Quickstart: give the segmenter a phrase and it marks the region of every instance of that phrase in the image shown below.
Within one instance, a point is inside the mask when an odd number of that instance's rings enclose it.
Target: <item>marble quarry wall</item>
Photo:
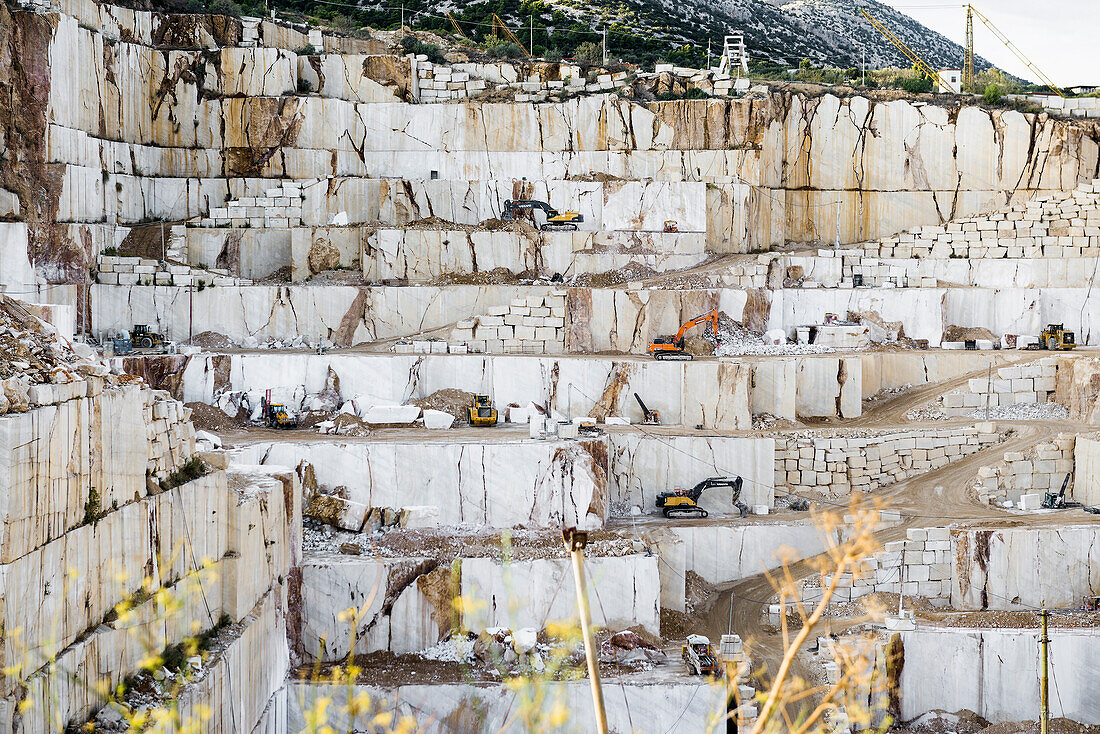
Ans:
[[[1098,528],[1093,524],[1055,527],[986,529],[960,529],[952,532],[955,554],[951,596],[951,606],[960,609],[1018,609],[1020,604],[1031,607],[1066,608],[1078,607],[1086,595],[1095,595],[1100,587],[1100,548],[1096,543]]]
[[[749,506],[774,504],[773,474],[775,440],[770,438],[743,438],[712,436],[669,436],[645,432],[611,432],[607,438],[609,453],[609,479],[612,505],[625,514],[635,505],[647,514],[654,511],[656,494],[676,488],[689,489],[706,478],[717,476],[740,476],[744,480],[739,501]],[[738,516],[739,511],[728,488],[715,488],[706,491],[700,502],[712,516]]]
[[[1100,447],[1100,442],[1095,435],[1080,435],[1075,439],[1073,458],[1073,469],[1074,475],[1070,495],[1076,501],[1089,506],[1100,505]]]
[[[576,618],[576,599],[570,563],[566,558],[505,562],[489,558],[459,558],[448,564],[425,558],[378,559],[312,555],[302,567],[300,627],[291,631],[292,644],[310,660],[336,661],[346,658],[353,641],[358,654],[386,649],[399,655],[429,649],[455,628],[477,632],[494,627],[543,629],[547,621],[562,621]],[[658,635],[661,591],[656,556],[629,555],[620,557],[588,557],[585,564],[591,599],[595,600],[597,585],[603,605],[593,603],[593,624],[619,629],[639,625]],[[469,601],[456,619],[452,604],[456,594]]]
[[[515,716],[520,703],[514,693],[500,683],[412,685],[391,688],[356,686],[350,690],[343,686],[294,683],[289,686],[289,723],[293,732],[306,726],[308,712],[313,711],[322,698],[331,699],[330,709],[335,717],[347,710],[346,701],[365,692],[374,701],[385,702],[385,710],[394,712],[398,716],[413,716],[428,734],[445,734],[453,730],[448,722],[458,720],[477,730],[498,731]],[[672,731],[681,727],[686,731],[707,731],[725,714],[724,693],[717,688],[696,683],[656,684],[625,682],[620,685],[607,685],[604,696],[609,729],[613,731],[629,731],[643,722],[654,731]],[[546,693],[547,706],[560,702],[569,711],[580,712],[566,724],[579,729],[588,724],[591,707],[591,693],[586,681],[551,683]],[[329,720],[336,728],[349,726],[346,717]]]
[[[823,551],[829,542],[839,542],[837,537],[830,537],[820,528],[810,522],[797,523],[740,524],[731,526],[687,526],[671,527],[647,533],[647,539],[655,545],[660,555],[661,593],[661,607],[684,612],[686,600],[686,573],[692,570],[710,584],[723,584],[777,568],[786,563],[813,556]]]
[[[601,526],[609,515],[607,440],[554,441],[502,440],[494,438],[490,441],[354,441],[285,442],[254,444],[235,452],[234,462],[298,466],[302,461],[311,465],[319,488],[329,493],[342,486],[344,498],[369,508],[436,507],[438,524],[499,527]]]
[[[1037,629],[977,629],[928,627],[922,624],[919,629],[900,633],[905,661],[898,680],[901,720],[911,720],[933,710],[954,712],[967,709],[994,723],[1036,720],[1039,709],[1039,633]],[[1052,679],[1050,702],[1052,720],[1061,717],[1088,724],[1100,723],[1100,708],[1094,695],[1095,662],[1100,654],[1100,634],[1091,629],[1051,629],[1049,650]]]
[[[22,675],[7,677],[0,691],[0,729],[19,719],[22,732],[53,732],[71,721],[81,722],[101,704],[98,684],[116,685],[138,668],[148,652],[146,644],[157,650],[216,624],[222,612],[248,632],[259,600],[279,595],[280,581],[300,559],[300,490],[296,477],[274,467],[227,482],[226,472],[215,470],[189,482],[176,473],[194,454],[193,428],[183,405],[136,383],[104,387],[104,378],[88,375],[74,382],[30,386],[30,410],[0,416],[0,465],[8,482],[0,539],[0,625],[8,632],[0,645],[4,666],[21,665]],[[136,606],[134,618],[124,624],[104,621],[117,604],[137,597],[142,588],[155,590],[172,586],[175,603],[168,611],[152,599]],[[229,730],[228,707],[218,712],[217,730]],[[242,678],[260,681],[264,669],[249,658],[254,674]],[[275,689],[266,683],[250,694],[267,698]],[[212,699],[196,691],[194,705],[209,706]],[[278,653],[278,637],[263,643],[268,650]],[[24,713],[16,711],[23,698],[31,703]]]
[[[32,201],[26,178],[12,172],[0,184],[17,194],[31,228],[31,248],[37,268],[54,280],[74,279],[93,252],[50,222],[122,222],[207,217],[230,196],[259,195],[266,179],[322,180],[360,177],[478,181],[578,182],[596,172],[626,180],[602,184],[606,207],[624,200],[623,214],[603,214],[603,227],[654,229],[635,189],[692,184],[714,186],[675,218],[691,231],[706,232],[712,252],[746,252],[786,241],[831,239],[839,218],[842,242],[857,242],[992,209],[1033,193],[1044,194],[1092,180],[1098,168],[1092,123],[1059,121],[1013,111],[959,110],[910,103],[773,94],[764,101],[725,99],[635,103],[600,93],[541,105],[471,101],[441,105],[389,101],[412,82],[403,60],[300,58],[290,49],[268,46],[236,47],[246,32],[240,22],[207,16],[188,25],[171,16],[102,7],[89,2],[66,2],[60,15],[7,11],[19,32],[14,53],[28,62],[18,69],[14,109],[27,128],[44,130],[43,140],[15,140],[46,186],[46,197]],[[341,68],[360,66],[376,87],[345,77],[348,98],[333,86]],[[299,78],[317,82],[322,94],[296,94]],[[303,34],[264,22],[273,39]],[[49,90],[45,101],[27,96],[33,87]],[[246,192],[230,178],[258,181]],[[328,200],[340,186],[323,186]]]
[[[1086,286],[1077,288],[832,288],[651,290],[627,288],[567,288],[564,345],[566,352],[645,354],[647,345],[656,336],[674,334],[683,322],[716,308],[735,320],[751,323],[760,329],[781,329],[793,338],[798,327],[821,323],[825,313],[850,314],[873,313],[878,319],[899,324],[908,338],[927,340],[932,347],[940,346],[947,326],[990,328],[994,335],[1037,335],[1047,323],[1060,322],[1075,332],[1079,345],[1092,344],[1100,338],[1100,297]],[[248,340],[326,339],[342,347],[400,337],[412,337],[488,313],[520,297],[556,292],[544,286],[484,285],[426,285],[411,287],[338,285],[234,285],[232,278],[214,272],[205,279],[217,285],[200,290],[165,286],[89,286],[92,334],[98,335],[139,323],[152,323],[174,340],[185,342],[190,334],[213,330],[240,344]],[[335,263],[353,262],[355,241],[319,236]],[[272,270],[276,262],[261,254],[256,261],[238,257],[230,271],[254,275]],[[312,239],[298,245],[300,272],[308,273]],[[278,231],[264,231],[247,240],[253,244],[271,242],[277,248]],[[210,251],[230,245],[230,235],[212,235]],[[174,277],[197,276],[202,271],[190,271]]]

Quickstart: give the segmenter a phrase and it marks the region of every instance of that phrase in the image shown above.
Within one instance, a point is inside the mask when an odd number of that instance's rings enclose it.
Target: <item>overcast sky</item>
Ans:
[[[985,15],[1040,69],[1060,85],[1100,85],[1100,53],[1096,50],[1100,44],[1100,0],[979,0],[972,4]],[[961,3],[954,7],[944,7],[950,0],[880,0],[961,44],[965,41],[965,11]],[[1037,82],[1035,76],[975,17],[975,52],[1012,74]]]

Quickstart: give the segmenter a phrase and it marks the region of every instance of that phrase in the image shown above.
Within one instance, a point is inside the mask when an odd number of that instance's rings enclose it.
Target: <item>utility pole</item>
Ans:
[[[865,46],[862,50],[862,86],[866,88],[866,49]]]
[[[401,29],[403,30],[405,26],[405,6],[403,1],[401,7]]]
[[[1048,734],[1050,717],[1048,691],[1048,612],[1045,608],[1040,611],[1041,625],[1041,636],[1040,640],[1041,650],[1040,708],[1040,734]]]
[[[607,54],[607,48],[606,37],[607,31],[605,26],[602,30],[602,55],[603,65],[606,66],[608,61]]]
[[[595,648],[591,627],[588,597],[583,562],[584,557],[583,550],[587,542],[587,533],[573,528],[563,528],[563,538],[565,545],[571,556],[577,596],[578,609],[596,720],[596,727],[598,734],[608,734],[608,730],[598,666],[598,654]]]
[[[711,67],[711,39],[708,38],[707,57],[707,69],[709,70]]]
[[[533,56],[533,13],[530,17],[530,26],[529,49],[529,56]]]

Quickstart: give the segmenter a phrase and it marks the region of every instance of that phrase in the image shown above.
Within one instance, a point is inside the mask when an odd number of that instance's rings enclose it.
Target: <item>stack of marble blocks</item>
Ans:
[[[903,593],[907,596],[920,596],[935,601],[946,602],[951,594],[952,546],[949,529],[945,527],[909,529],[905,540],[884,543],[882,551],[853,563],[850,571],[841,576],[830,603],[840,605],[873,593]],[[812,577],[802,584],[801,598],[804,603],[815,603],[823,599],[823,590],[818,577]]]
[[[866,245],[867,254],[885,258],[1056,258],[1079,257],[1100,246],[1100,179],[1080,185],[1066,197],[1045,196],[990,215],[956,220],[940,226],[924,226]]]
[[[263,197],[243,197],[226,203],[225,207],[211,207],[210,216],[201,220],[200,225],[206,227],[223,227],[284,228],[301,226],[303,192],[302,194],[303,181],[285,181],[280,186],[266,189]]]
[[[429,62],[426,55],[418,55],[416,71],[418,78],[420,102],[448,101],[467,98],[485,91],[488,85],[486,80],[474,78],[467,72],[455,70],[446,65],[435,65]]]
[[[488,314],[458,322],[451,335],[451,341],[465,343],[470,352],[489,353],[530,353],[535,354],[564,352],[565,337],[566,291],[554,291],[547,295],[528,296],[513,299],[509,306],[490,309]]]
[[[187,408],[180,402],[171,398],[166,391],[145,391],[146,402],[143,409],[150,449],[150,469],[155,477],[162,478],[179,468],[191,457],[195,450],[195,429],[190,421],[191,409]]]
[[[156,260],[134,257],[102,255],[98,258],[96,282],[101,284],[118,285],[170,285],[181,287],[196,285],[202,283],[216,285],[250,285],[251,281],[231,276],[228,270],[218,269],[203,270]]]
[[[1075,436],[1071,434],[1060,434],[1052,441],[1038,444],[1024,452],[1005,452],[1002,461],[997,464],[980,468],[978,474],[980,481],[975,487],[979,501],[989,504],[1001,504],[1007,501],[1020,509],[1039,510],[1043,492],[1058,491],[1067,474],[1074,473]]]
[[[1055,391],[1057,370],[1055,358],[1046,357],[1029,364],[1003,367],[996,370],[992,379],[988,377],[971,378],[968,382],[968,392],[952,392],[944,396],[944,412],[950,415],[964,415],[978,409],[1021,404],[1045,403],[1049,401]]]
[[[777,438],[775,484],[793,489],[814,489],[835,496],[843,496],[854,490],[871,491],[941,467],[997,442],[998,436],[992,423],[982,423],[975,426],[949,430],[910,431],[877,436],[845,438]]]

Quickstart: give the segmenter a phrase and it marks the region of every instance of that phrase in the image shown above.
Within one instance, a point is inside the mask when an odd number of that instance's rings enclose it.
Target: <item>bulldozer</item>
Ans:
[[[130,333],[130,339],[133,347],[143,349],[165,348],[166,344],[165,336],[156,332],[150,331],[147,325],[135,324]]]
[[[708,511],[698,505],[698,501],[703,491],[717,487],[730,487],[733,492],[732,502],[739,510],[742,517],[746,514],[748,507],[738,501],[743,483],[742,477],[737,476],[729,477],[710,477],[698,483],[690,490],[678,489],[658,494],[656,501],[656,507],[660,509],[665,518],[670,518],[676,515],[689,515],[694,514],[704,518],[709,515]]]
[[[684,351],[684,337],[687,331],[696,326],[709,323],[714,340],[718,343],[718,312],[715,308],[709,313],[694,318],[682,324],[676,335],[672,336],[661,336],[654,339],[649,345],[647,349],[656,360],[674,360],[685,361],[693,359],[692,355]]]
[[[722,677],[724,672],[723,667],[720,663],[707,636],[695,634],[689,634],[682,648],[682,656],[690,675],[709,675],[715,677]]]
[[[578,229],[578,223],[584,222],[583,215],[575,211],[569,211],[561,212],[551,207],[548,203],[536,200],[506,200],[501,218],[505,221],[514,221],[516,211],[530,211],[538,209],[544,212],[547,221],[538,228],[543,231],[574,231]]]
[[[486,427],[497,425],[498,420],[498,412],[494,407],[488,395],[475,395],[471,404],[467,409],[467,417],[471,426]]]
[[[263,417],[265,426],[270,428],[283,429],[289,429],[298,427],[298,420],[289,414],[285,405],[286,404],[272,403],[265,399],[263,407]]]
[[[1044,349],[1053,351],[1060,350],[1071,350],[1075,348],[1075,336],[1074,332],[1065,330],[1063,323],[1053,323],[1046,326],[1039,336],[1039,341],[1030,345],[1027,348],[1037,350]]]

